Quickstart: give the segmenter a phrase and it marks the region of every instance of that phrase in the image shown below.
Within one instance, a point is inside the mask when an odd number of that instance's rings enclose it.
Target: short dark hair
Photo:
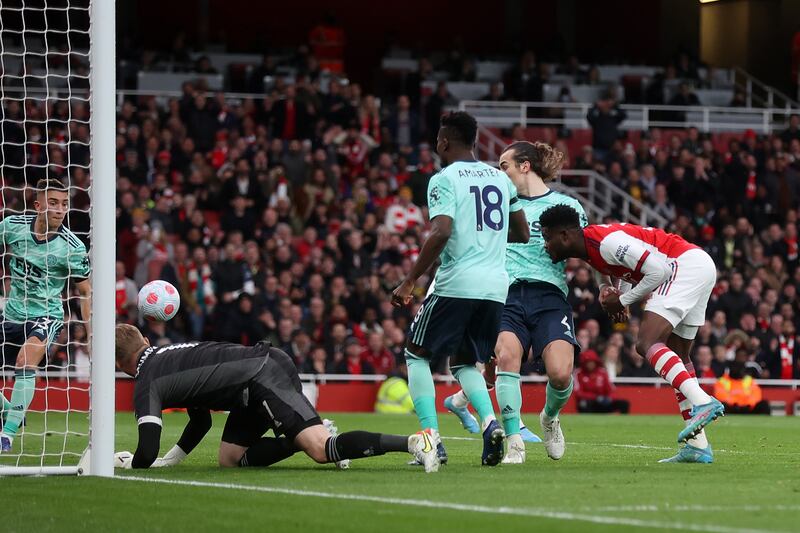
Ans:
[[[477,134],[477,123],[474,117],[467,113],[462,111],[455,111],[443,115],[440,120],[440,127],[446,130],[445,137],[466,147],[472,148],[475,143]]]
[[[38,193],[44,193],[48,191],[68,192],[67,187],[59,179],[55,178],[46,178],[44,179],[40,179],[36,184],[36,188]]]
[[[542,229],[560,229],[564,228],[569,229],[579,229],[580,225],[578,212],[570,206],[563,204],[559,204],[549,208],[542,213],[539,220]]]

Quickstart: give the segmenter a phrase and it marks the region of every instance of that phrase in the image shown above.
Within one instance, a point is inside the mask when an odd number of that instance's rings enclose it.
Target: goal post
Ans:
[[[115,129],[116,118],[115,95],[115,0],[92,0],[90,4],[90,50],[91,162],[91,184],[92,256],[93,271],[92,284],[92,342],[90,438],[90,474],[97,476],[113,476],[115,404],[115,346],[114,337],[115,315],[116,204]]]
[[[78,253],[79,261],[85,261],[84,244],[90,251],[92,304],[90,317],[77,315],[82,298],[68,280],[65,312],[60,331],[58,308],[38,306],[35,316],[47,316],[35,326],[19,326],[23,340],[41,324],[45,329],[48,348],[33,380],[31,371],[21,371],[14,355],[22,340],[9,341],[3,328],[0,361],[0,390],[3,394],[1,425],[24,403],[12,398],[15,390],[33,386],[32,401],[28,395],[25,417],[8,425],[14,437],[12,450],[0,453],[0,475],[75,475],[113,476],[115,401],[115,368],[114,355],[116,230],[115,105],[115,0],[1,0],[0,9],[0,218],[15,216],[7,222],[24,245],[12,246],[6,241],[0,266],[5,287],[1,301],[3,327],[15,321],[9,316],[9,281],[15,277],[19,286],[25,285],[24,298],[17,298],[23,316],[31,316],[36,298],[28,298],[28,269],[45,282],[40,287],[49,287],[75,275],[71,255]],[[70,229],[44,241],[24,235],[35,216],[36,182],[43,177],[60,179],[69,189],[69,204],[64,227]],[[88,321],[91,338],[81,335]],[[39,301],[50,302],[56,299],[39,296]],[[36,385],[16,385],[26,379]],[[58,249],[58,236],[64,238]],[[68,268],[65,276],[59,268]]]

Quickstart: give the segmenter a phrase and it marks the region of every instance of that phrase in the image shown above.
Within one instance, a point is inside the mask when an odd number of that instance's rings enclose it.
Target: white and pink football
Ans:
[[[138,307],[139,311],[144,318],[150,321],[167,321],[173,318],[180,308],[180,296],[178,291],[171,283],[161,280],[154,280],[143,286],[138,295]]]

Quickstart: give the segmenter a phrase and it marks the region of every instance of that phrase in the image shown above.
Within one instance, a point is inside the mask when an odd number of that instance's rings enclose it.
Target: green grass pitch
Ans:
[[[529,445],[526,465],[480,467],[481,442],[466,434],[452,416],[441,416],[443,436],[451,461],[436,474],[425,474],[422,469],[406,466],[408,456],[396,454],[353,462],[350,471],[338,471],[331,465],[317,465],[302,454],[267,469],[221,469],[216,466],[216,452],[225,416],[216,414],[214,429],[180,467],[144,471],[117,471],[118,479],[95,479],[87,477],[0,478],[0,500],[4,505],[2,531],[360,531],[620,531],[684,530],[729,533],[748,531],[798,531],[800,527],[800,420],[794,417],[727,417],[713,424],[708,434],[717,454],[714,465],[662,465],[657,460],[671,454],[681,422],[677,416],[563,416],[562,424],[568,444],[566,456],[558,463],[547,458],[541,445]],[[405,434],[417,429],[415,417],[360,414],[330,414],[341,430],[361,429]],[[117,450],[134,450],[137,431],[132,414],[118,414],[117,419]],[[185,414],[166,414],[162,453],[171,447],[184,427]],[[41,428],[42,418],[32,415],[26,427],[32,433]],[[42,438],[27,440],[28,451],[33,451]],[[49,428],[58,425],[58,417],[48,415]],[[120,479],[126,475],[160,482]],[[47,447],[64,440],[53,435]],[[526,418],[538,430],[534,414]]]

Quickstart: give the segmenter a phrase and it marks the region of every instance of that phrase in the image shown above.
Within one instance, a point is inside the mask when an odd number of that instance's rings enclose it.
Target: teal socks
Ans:
[[[435,403],[435,389],[430,366],[430,362],[426,359],[420,358],[405,349],[405,355],[408,372],[409,388],[410,394],[414,404],[415,410],[423,430],[431,428],[438,430],[438,420]]]
[[[557,417],[560,411],[569,399],[573,389],[573,381],[570,377],[570,382],[567,388],[563,390],[559,390],[552,387],[548,381],[546,388],[546,401],[544,409],[545,415],[550,418],[554,418]]]
[[[0,418],[5,421],[5,418],[11,409],[11,404],[6,398],[4,394],[0,393]]]
[[[522,402],[520,383],[520,373],[500,371],[496,373],[495,387],[497,400],[499,407],[503,426],[507,436],[520,433],[520,413]]]
[[[474,366],[451,367],[451,371],[459,382],[469,401],[475,409],[480,417],[482,426],[488,418],[494,419],[494,411],[484,378],[478,369]]]
[[[15,381],[10,401],[10,410],[6,416],[6,420],[2,432],[11,437],[15,437],[24,418],[26,410],[30,404],[35,392],[35,377],[36,373],[34,369],[22,368],[15,371]]]

